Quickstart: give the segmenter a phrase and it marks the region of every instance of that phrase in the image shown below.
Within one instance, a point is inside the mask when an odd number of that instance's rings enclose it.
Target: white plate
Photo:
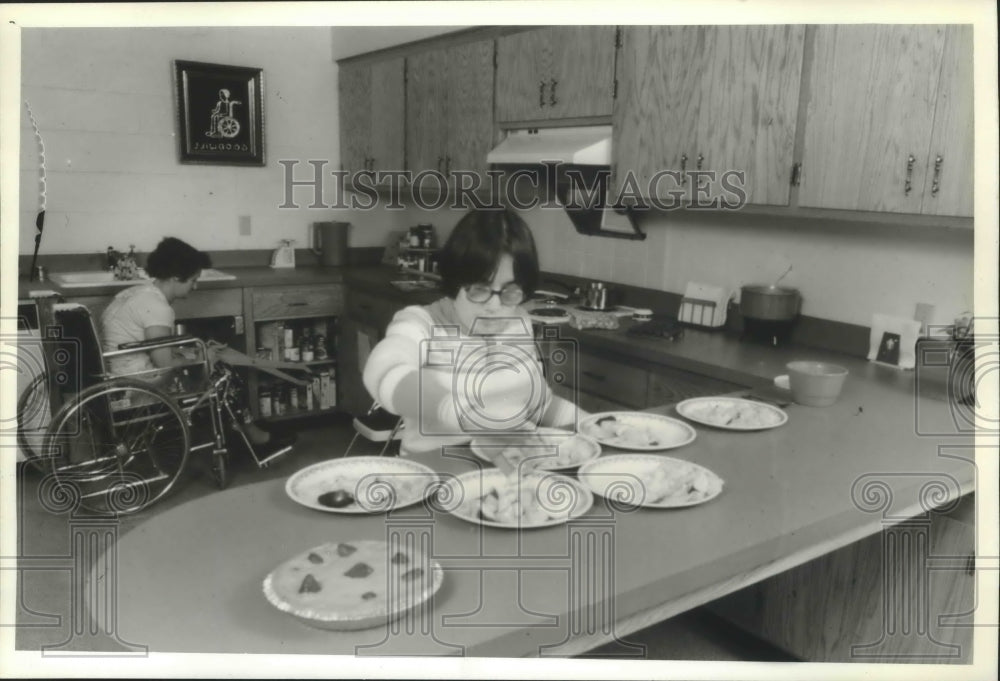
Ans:
[[[509,476],[496,468],[466,472],[447,481],[438,494],[437,504],[444,510],[467,522],[498,528],[515,529],[539,528],[563,524],[586,513],[593,505],[593,494],[578,481],[563,475],[547,472],[535,472],[520,476]],[[538,515],[512,515],[508,520],[502,510],[513,508],[503,502],[520,497],[531,498],[532,510]],[[498,506],[501,516],[481,515],[481,510],[489,513],[490,505]]]
[[[586,462],[597,458],[601,453],[601,447],[593,438],[566,430],[554,428],[539,428],[532,432],[478,437],[472,441],[470,446],[473,453],[484,461],[491,462],[498,454],[503,453],[510,464],[526,472],[530,470],[566,470],[576,468]]]
[[[677,413],[692,421],[721,429],[743,431],[763,430],[780,426],[788,421],[787,413],[774,405],[746,399],[729,397],[700,397],[685,400],[676,405]]]
[[[327,512],[351,514],[367,514],[382,513],[419,502],[438,487],[440,478],[433,470],[421,464],[409,460],[392,457],[364,456],[334,459],[312,465],[293,474],[286,483],[286,493],[296,502],[309,508]],[[354,497],[354,502],[347,506],[336,508],[319,502],[321,495],[337,490],[346,491]]]
[[[693,427],[683,421],[662,415],[637,412],[605,412],[591,415],[582,420],[579,427],[580,432],[593,438],[602,445],[623,449],[642,451],[658,451],[679,447],[694,441],[697,435]]]
[[[623,454],[603,457],[582,466],[577,475],[581,482],[595,493],[618,505],[657,508],[677,508],[701,504],[717,496],[722,490],[724,482],[716,474],[703,466],[675,458],[648,454]]]
[[[429,599],[439,590],[443,580],[443,570],[439,564],[417,548],[374,540],[334,542],[317,546],[290,559],[268,574],[262,585],[264,596],[274,607],[313,627],[330,630],[361,630],[384,624],[397,618]],[[368,574],[359,579],[344,579],[344,571],[357,567],[359,562],[366,563]],[[301,586],[308,575],[312,577],[316,590],[303,595]],[[389,560],[390,551],[405,555],[399,562]],[[343,546],[353,549],[352,554],[337,553]],[[399,580],[399,585],[389,588],[389,579]]]

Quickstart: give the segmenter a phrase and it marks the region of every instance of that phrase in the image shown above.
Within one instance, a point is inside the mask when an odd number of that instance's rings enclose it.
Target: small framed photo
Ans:
[[[175,97],[179,131],[180,161],[186,163],[264,166],[263,70],[258,68],[234,66],[175,60]]]
[[[900,364],[900,348],[901,338],[900,334],[886,331],[882,335],[876,358],[876,361],[887,364],[896,366]]]

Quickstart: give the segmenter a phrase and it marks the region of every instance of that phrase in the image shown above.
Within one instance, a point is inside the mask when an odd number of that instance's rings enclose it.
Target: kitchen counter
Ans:
[[[282,479],[216,493],[157,515],[117,541],[114,560],[99,563],[92,584],[116,584],[118,639],[150,646],[149,651],[316,654],[415,654],[493,656],[573,655],[710,601],[847,545],[936,506],[949,505],[975,485],[974,442],[957,426],[947,402],[906,393],[901,382],[854,362],[839,402],[827,409],[789,405],[786,425],[761,432],[731,432],[698,426],[694,443],[663,453],[705,465],[726,480],[723,494],[704,505],[672,510],[614,510],[598,497],[591,511],[569,525],[517,532],[480,527],[420,505],[388,516],[349,516],[316,512],[297,505],[286,496]],[[445,573],[444,585],[417,628],[333,633],[310,628],[273,609],[261,595],[260,582],[273,567],[303,550],[327,541],[384,538],[392,530],[425,532]],[[476,460],[462,447],[448,457],[435,453],[413,457],[446,475],[476,468]],[[665,405],[650,411],[673,415],[673,407]]]
[[[327,267],[305,266],[293,268],[286,268],[221,266],[217,268],[237,278],[230,280],[198,282],[198,290],[212,290],[266,286],[293,285],[316,285],[342,283],[346,267]],[[122,290],[122,286],[110,286],[102,285],[83,287],[62,287],[53,281],[39,282],[29,282],[23,279],[19,284],[19,297],[26,297],[30,291],[41,290],[53,290],[67,297],[82,297],[108,295],[112,296]]]

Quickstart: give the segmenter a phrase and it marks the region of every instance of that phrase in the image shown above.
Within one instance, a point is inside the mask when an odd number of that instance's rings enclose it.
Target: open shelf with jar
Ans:
[[[255,372],[251,379],[251,401],[254,417],[266,421],[280,421],[339,411],[338,389],[338,360],[336,350],[338,319],[342,311],[343,295],[340,285],[327,285],[318,287],[296,286],[283,286],[254,289],[251,296],[254,313],[250,349],[256,358],[293,363],[309,369],[311,373],[285,370],[288,374],[307,380],[303,386],[263,372]]]

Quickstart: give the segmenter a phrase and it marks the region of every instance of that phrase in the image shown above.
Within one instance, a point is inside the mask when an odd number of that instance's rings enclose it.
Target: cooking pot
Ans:
[[[748,285],[741,287],[741,300],[740,307],[742,315],[746,318],[771,321],[790,321],[796,318],[799,313],[801,302],[801,297],[797,289],[763,285]]]

